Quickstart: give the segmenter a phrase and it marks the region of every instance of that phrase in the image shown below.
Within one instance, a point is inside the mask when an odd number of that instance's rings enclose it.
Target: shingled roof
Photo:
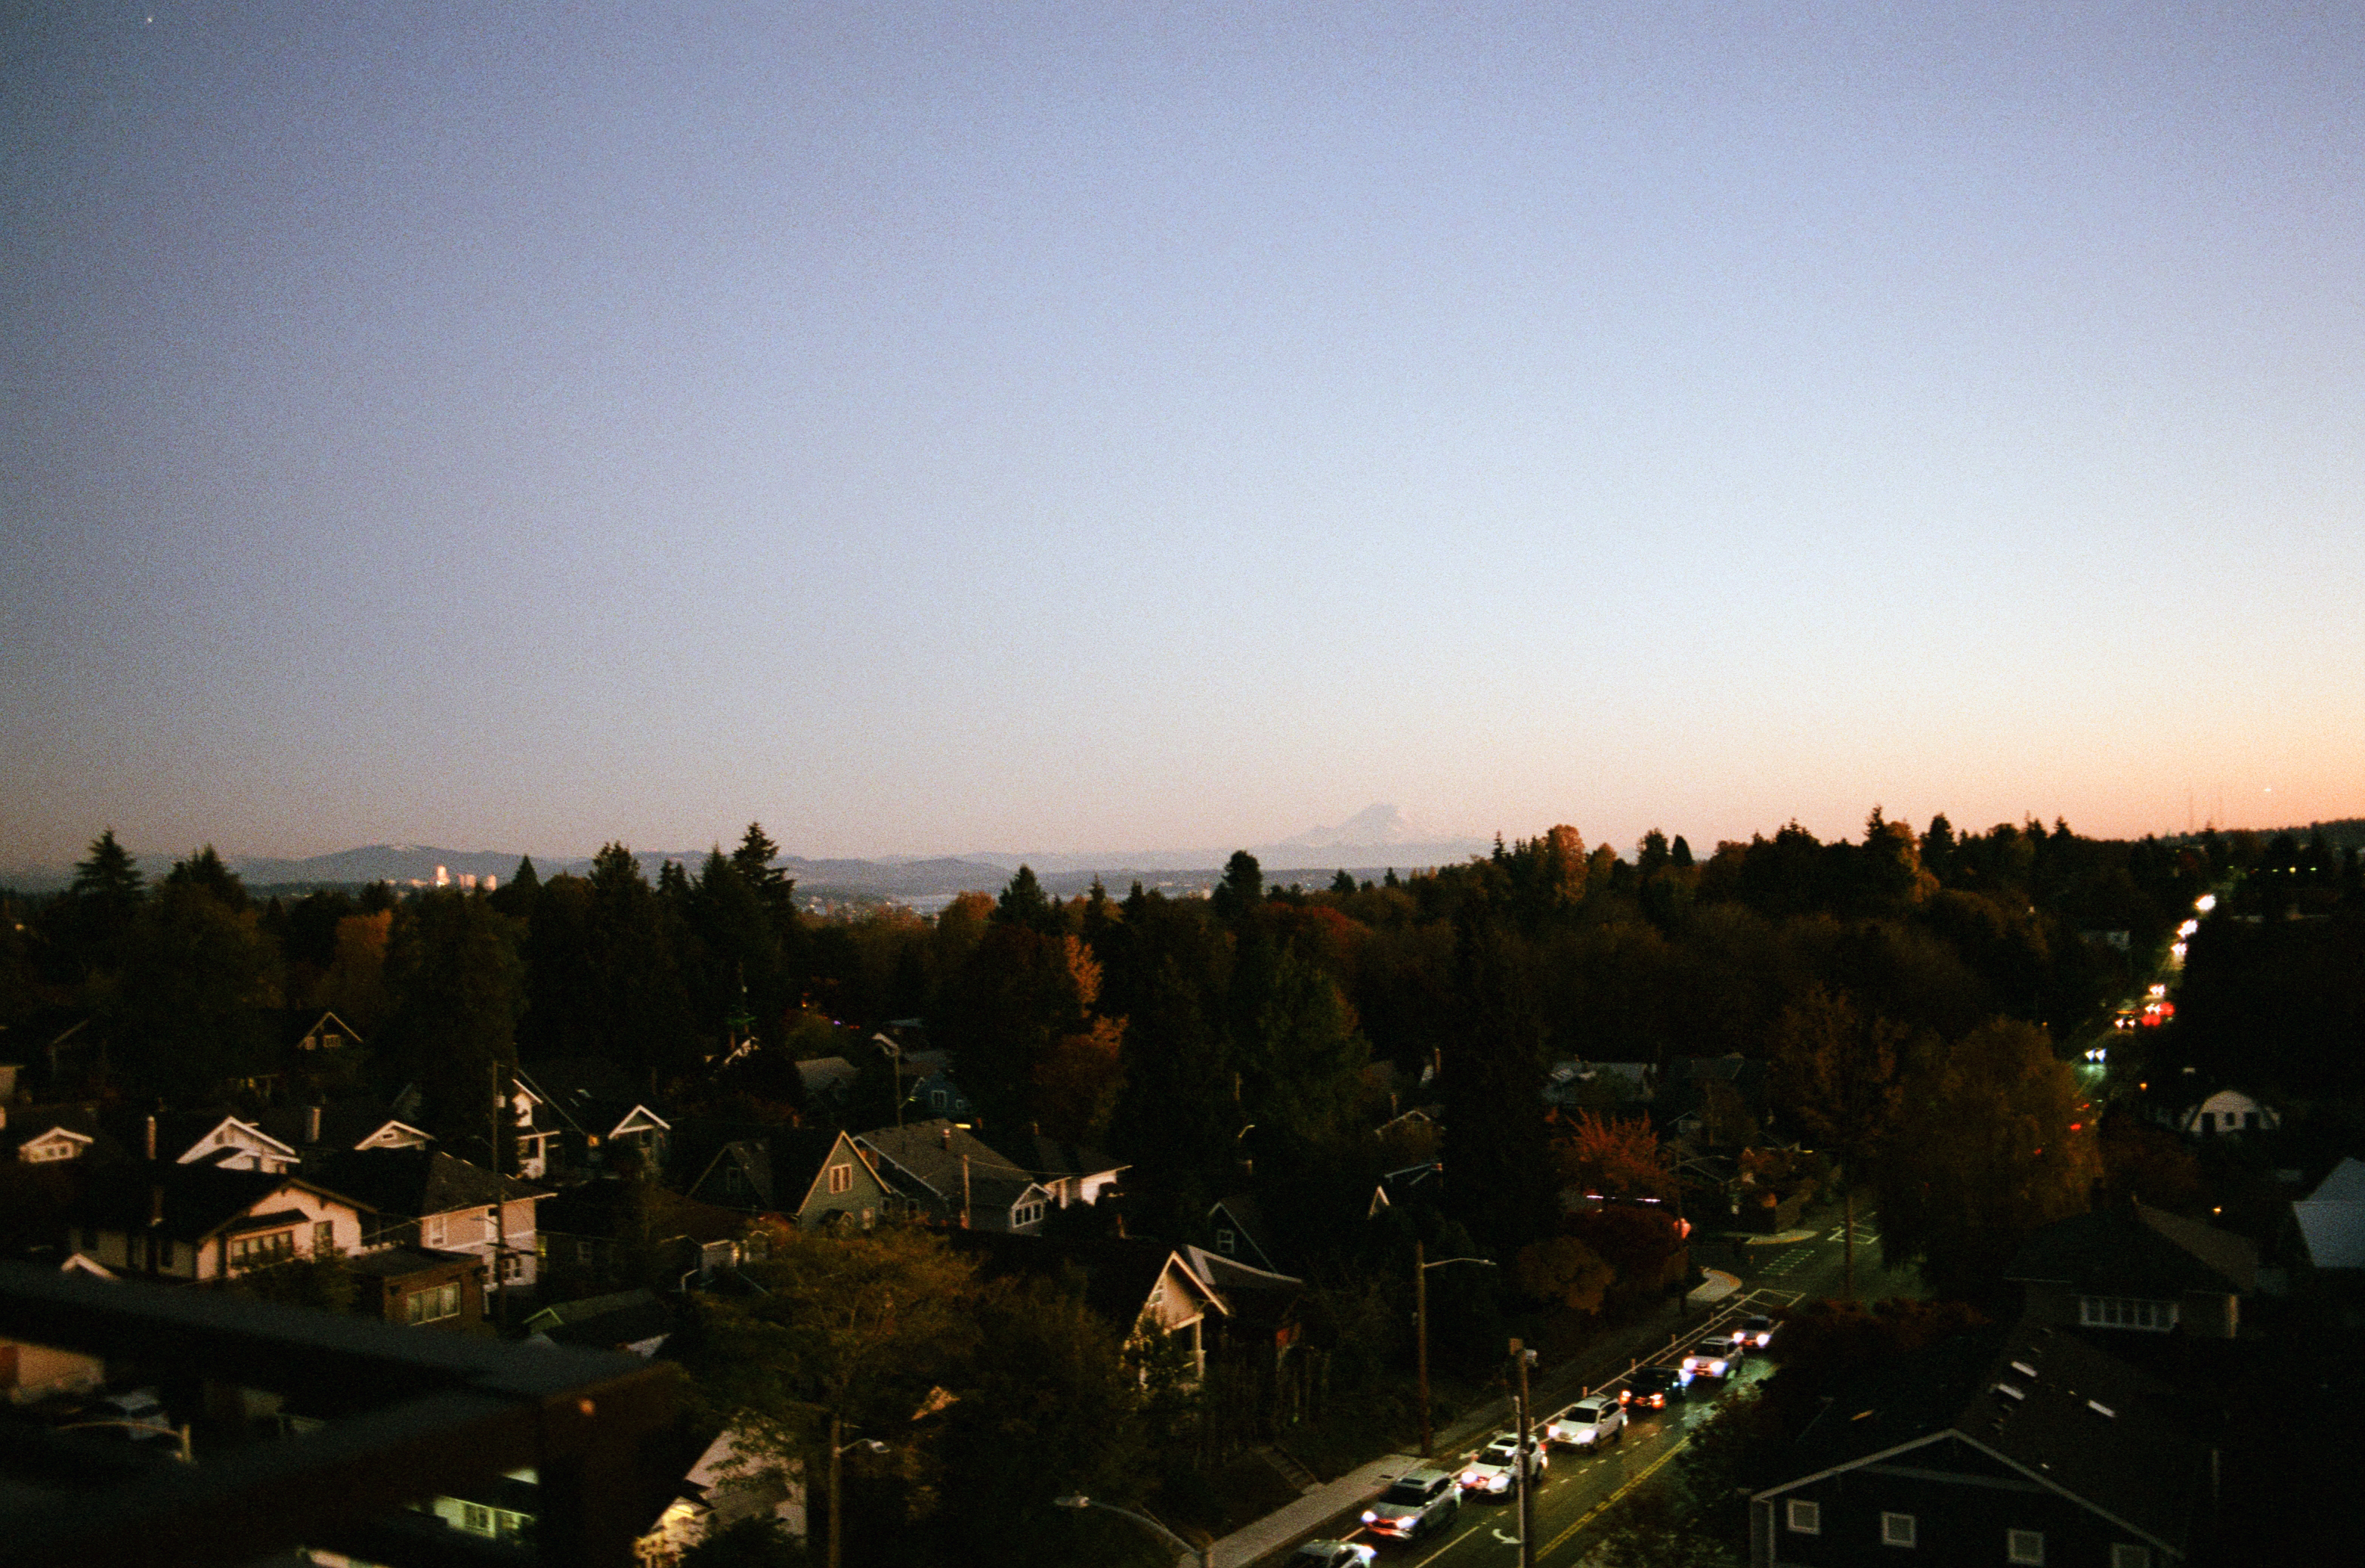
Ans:
[[[2174,1391],[2069,1333],[2024,1322],[2016,1327],[1959,1337],[1898,1360],[1844,1390],[1803,1433],[1793,1450],[1794,1478],[1756,1495],[1762,1501],[1843,1472],[1937,1444],[1960,1445],[2170,1552],[2185,1552],[2196,1498],[2205,1495],[2206,1450],[2176,1423]]]
[[[2247,1292],[2256,1287],[2257,1248],[2246,1238],[2135,1202],[2062,1220],[2041,1227],[2027,1239],[2004,1274],[2012,1282],[2064,1285],[2089,1294],[2173,1295],[2186,1292]]]
[[[499,1176],[439,1150],[420,1148],[349,1150],[322,1159],[311,1169],[327,1187],[350,1195],[383,1214],[409,1219],[548,1195],[547,1191],[506,1175]]]

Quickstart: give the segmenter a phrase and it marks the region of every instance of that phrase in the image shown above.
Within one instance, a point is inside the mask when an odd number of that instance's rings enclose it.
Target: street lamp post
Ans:
[[[876,1454],[887,1451],[887,1443],[877,1439],[860,1439],[851,1442],[841,1441],[844,1428],[841,1418],[833,1413],[830,1422],[829,1436],[830,1449],[828,1471],[828,1532],[827,1568],[841,1568],[842,1515],[842,1455],[855,1447]]]
[[[1181,1551],[1193,1553],[1202,1568],[1214,1568],[1215,1551],[1212,1539],[1205,1545],[1195,1547],[1149,1515],[1093,1499],[1080,1494],[1072,1494],[1054,1498],[1055,1506],[1076,1510],[1091,1508],[1115,1513],[1134,1520],[1153,1529]]]
[[[1475,1257],[1444,1259],[1431,1262],[1425,1260],[1425,1242],[1417,1240],[1415,1271],[1418,1388],[1421,1432],[1421,1455],[1428,1459],[1432,1442],[1428,1345],[1428,1314],[1426,1275],[1428,1270],[1452,1263],[1466,1262],[1493,1267],[1493,1260]]]

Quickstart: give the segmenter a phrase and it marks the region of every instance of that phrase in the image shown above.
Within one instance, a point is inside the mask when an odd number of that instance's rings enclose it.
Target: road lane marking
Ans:
[[[1476,1537],[1479,1532],[1474,1523],[1473,1527],[1457,1536],[1415,1564],[1415,1568],[1423,1568],[1454,1547]]]
[[[1596,1505],[1546,1544],[1538,1553],[1539,1558],[1561,1546],[1578,1531],[1670,1461],[1687,1445],[1690,1433],[1687,1431],[1683,1437],[1670,1446],[1665,1453],[1658,1457],[1641,1472],[1628,1480],[1608,1497]]]

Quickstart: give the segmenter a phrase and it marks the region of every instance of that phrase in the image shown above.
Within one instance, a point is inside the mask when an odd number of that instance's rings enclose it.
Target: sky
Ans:
[[[558,854],[729,840],[751,819],[802,856],[1126,850],[1274,840],[1386,801],[1430,833],[1529,836],[1560,822],[1622,847],[1654,824],[1702,846],[1789,822],[1855,837],[1869,810],[1975,827],[2034,814],[2103,836],[2365,815],[2365,14],[2352,5],[885,5],[334,6],[155,3],[9,8],[0,54],[0,865],[63,865],[105,826],[149,853],[309,854],[385,840]]]

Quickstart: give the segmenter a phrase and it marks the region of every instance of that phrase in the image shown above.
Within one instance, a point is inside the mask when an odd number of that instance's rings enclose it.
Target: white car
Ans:
[[[1721,1379],[1728,1376],[1732,1358],[1730,1340],[1719,1335],[1698,1342],[1685,1357],[1681,1365],[1682,1372],[1688,1378],[1709,1377]]]
[[[1375,1549],[1369,1545],[1328,1540],[1305,1541],[1286,1561],[1285,1568],[1369,1568],[1377,1554]]]
[[[1464,1492],[1496,1496],[1508,1493],[1516,1483],[1519,1462],[1519,1440],[1515,1434],[1499,1435],[1466,1462],[1460,1473],[1460,1483]],[[1540,1478],[1549,1462],[1542,1444],[1531,1444],[1528,1455],[1528,1474],[1531,1479]]]
[[[1775,1333],[1775,1323],[1769,1316],[1754,1315],[1744,1318],[1739,1328],[1735,1331],[1734,1343],[1737,1350],[1744,1348],[1761,1351],[1768,1347]]]
[[[1621,1440],[1626,1423],[1624,1408],[1613,1395],[1593,1395],[1575,1403],[1546,1423],[1545,1438],[1548,1442],[1572,1447],[1587,1448],[1605,1447]]]

